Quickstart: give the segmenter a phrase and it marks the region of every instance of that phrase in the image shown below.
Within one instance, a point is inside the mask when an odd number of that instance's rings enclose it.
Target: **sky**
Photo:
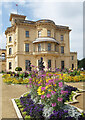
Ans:
[[[25,0],[22,0],[22,2],[19,0],[14,2],[11,0],[10,1],[3,0],[3,2],[0,2],[0,21],[1,25],[0,26],[1,30],[0,31],[0,48],[5,48],[6,44],[6,38],[5,33],[4,35],[6,29],[11,26],[11,24],[9,20],[10,16],[10,13],[17,13],[17,9],[16,4],[18,4],[18,14],[24,15],[28,16],[26,18],[27,20],[31,20],[36,21],[42,19],[50,19],[54,21],[56,25],[60,25],[69,26],[69,27],[72,31],[70,33],[70,51],[73,52],[77,52],[77,57],[78,59],[82,59],[83,57],[83,24],[83,2],[71,2],[73,1],[69,2],[65,1],[65,2],[60,0],[61,2],[53,0],[54,1],[48,0],[42,0],[42,2],[38,0],[29,0],[29,2]]]

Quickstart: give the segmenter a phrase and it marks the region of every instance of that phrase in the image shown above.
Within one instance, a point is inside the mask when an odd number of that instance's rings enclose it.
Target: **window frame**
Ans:
[[[38,46],[38,52],[41,52],[41,43],[39,43]]]
[[[51,59],[48,59],[48,68],[51,68]],[[49,64],[50,61],[50,66]]]
[[[61,35],[61,41],[64,41],[64,35]]]
[[[38,38],[41,37],[41,30],[39,30],[38,33]]]
[[[26,38],[29,38],[29,31],[25,31],[25,34]]]
[[[9,55],[13,54],[12,53],[12,48],[9,48]],[[11,50],[11,51],[10,52],[10,50]]]
[[[61,69],[64,69],[65,67],[65,63],[63,59],[61,62]],[[63,64],[62,65],[62,63],[63,63]]]
[[[51,51],[51,43],[48,43],[48,51]]]
[[[13,37],[9,36],[9,42],[12,42],[12,38]]]
[[[64,54],[64,46],[61,46],[61,54]]]
[[[51,30],[47,30],[47,36],[50,37],[51,37]]]
[[[13,63],[9,62],[9,70],[12,69],[12,64]]]
[[[72,56],[72,60],[74,60],[74,56]]]
[[[30,60],[25,60],[25,70],[28,71],[28,66],[27,66]]]
[[[25,52],[29,52],[29,47],[29,43],[25,43]],[[28,46],[26,46],[27,44]]]

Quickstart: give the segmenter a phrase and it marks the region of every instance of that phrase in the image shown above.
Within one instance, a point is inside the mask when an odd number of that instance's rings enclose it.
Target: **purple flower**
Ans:
[[[62,102],[63,98],[58,97],[57,101],[58,100],[60,102]]]
[[[63,83],[61,82],[58,83],[60,88],[61,87],[63,86]]]

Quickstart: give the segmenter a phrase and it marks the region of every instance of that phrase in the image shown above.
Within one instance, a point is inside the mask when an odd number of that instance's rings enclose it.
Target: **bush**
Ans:
[[[17,67],[16,66],[15,71],[20,71],[18,72],[22,71],[22,68],[21,67]]]

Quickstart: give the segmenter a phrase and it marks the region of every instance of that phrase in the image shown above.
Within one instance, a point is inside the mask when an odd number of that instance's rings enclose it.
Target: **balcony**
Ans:
[[[38,38],[34,41],[33,42],[33,43],[46,42],[53,42],[59,44],[58,40],[57,42],[56,39],[47,37],[41,37],[43,38]]]
[[[37,51],[33,52],[33,55],[51,55],[58,56],[59,54],[59,52],[55,51]]]

